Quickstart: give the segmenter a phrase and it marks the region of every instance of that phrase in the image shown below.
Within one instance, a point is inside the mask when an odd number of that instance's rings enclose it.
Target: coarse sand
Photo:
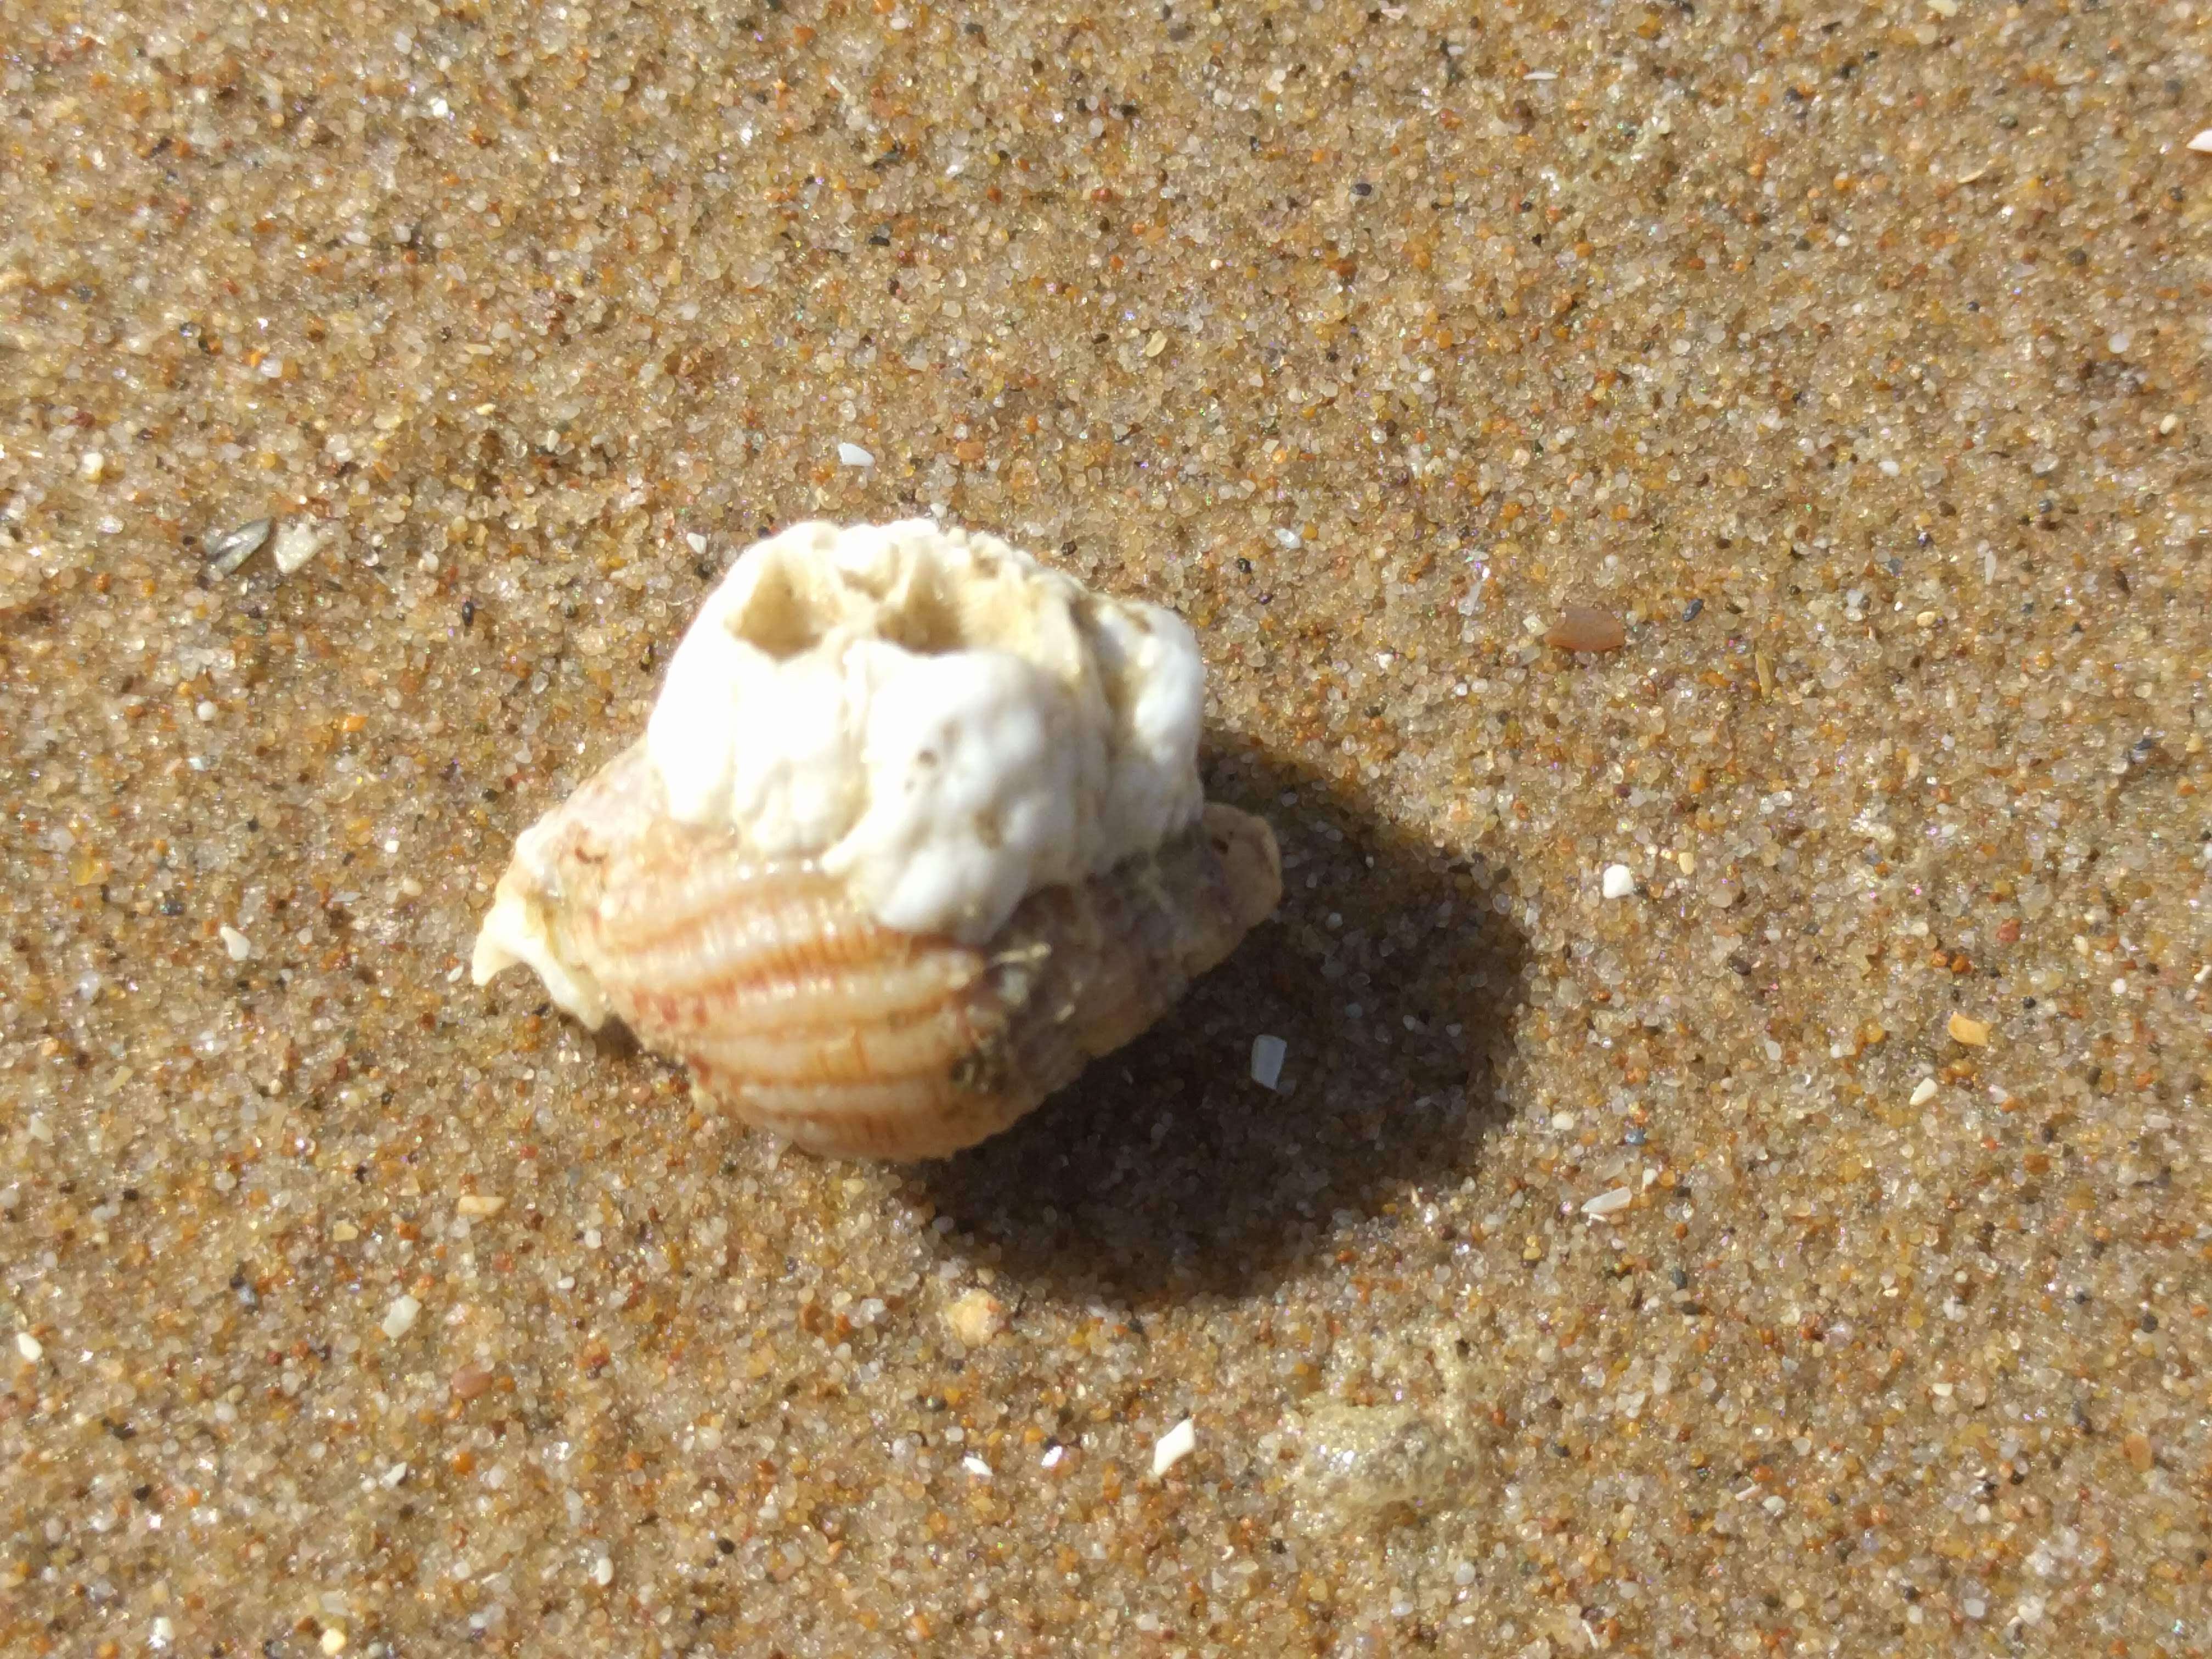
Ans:
[[[2203,1655],[2212,1631],[2212,1220],[2207,1157],[2212,480],[2205,390],[2212,13],[2184,3],[1114,4],[93,4],[0,1],[0,1653],[31,1656],[586,1655]],[[1285,908],[1150,1034],[998,1141],[907,1168],[815,1162],[701,1110],[677,1067],[560,1018],[524,974],[471,987],[467,946],[516,832],[637,733],[673,640],[731,556],[765,527],[928,514],[1006,535],[1106,590],[1176,606],[1209,661],[1208,790],[1272,818],[1286,852]]]

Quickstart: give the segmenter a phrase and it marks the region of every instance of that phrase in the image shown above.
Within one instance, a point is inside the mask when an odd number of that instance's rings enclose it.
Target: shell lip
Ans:
[[[590,969],[561,949],[543,893],[520,869],[511,869],[497,885],[493,906],[482,922],[471,952],[471,982],[481,987],[509,967],[524,964],[536,974],[556,1004],[594,1032],[603,1027],[611,1012],[608,997]]]

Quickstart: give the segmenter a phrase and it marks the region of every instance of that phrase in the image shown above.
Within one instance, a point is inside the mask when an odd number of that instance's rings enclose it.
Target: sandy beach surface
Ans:
[[[2192,3],[1045,4],[0,3],[0,1651],[17,1656],[1214,1654],[2184,1656],[2212,1644],[2212,1187],[2207,1159],[2212,493],[2205,388],[2212,25]],[[813,1161],[701,1109],[678,1066],[562,1018],[525,973],[472,987],[467,949],[515,834],[637,733],[680,628],[737,551],[768,528],[921,514],[1001,533],[1101,586],[1188,616],[1209,661],[1208,788],[1273,820],[1286,853],[1285,906],[1153,1031],[995,1142],[911,1168]],[[1250,1076],[1256,1036],[1287,1043],[1276,1090]]]

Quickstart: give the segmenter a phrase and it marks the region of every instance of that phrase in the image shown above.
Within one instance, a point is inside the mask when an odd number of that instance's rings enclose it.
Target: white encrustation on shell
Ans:
[[[678,821],[733,827],[761,856],[813,855],[887,926],[979,941],[997,930],[1027,891],[1097,874],[1194,823],[1203,798],[1194,761],[1203,709],[1203,667],[1188,627],[1161,606],[1108,600],[1000,540],[919,519],[877,527],[802,524],[756,545],[738,560],[678,645],[647,730],[646,750]]]
[[[883,526],[799,526],[742,554],[675,652],[644,737],[520,836],[475,946],[476,981],[526,963],[562,1007],[593,1028],[617,1015],[649,1045],[684,1056],[715,1099],[817,1150],[896,1158],[948,1151],[1003,1127],[1098,1054],[1133,1037],[1271,910],[1279,896],[1279,859],[1264,823],[1204,799],[1196,767],[1204,674],[1190,630],[1168,611],[1107,599],[996,538],[914,520]]]

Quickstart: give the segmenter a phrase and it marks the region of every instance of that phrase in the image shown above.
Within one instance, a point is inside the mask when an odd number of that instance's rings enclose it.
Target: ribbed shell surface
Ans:
[[[647,1046],[687,1060],[701,1088],[740,1116],[821,1153],[890,1159],[940,1156],[994,1133],[1157,1019],[1195,975],[1218,963],[1278,901],[1280,878],[1272,834],[1259,819],[1214,805],[1190,831],[1088,882],[1035,891],[984,946],[890,929],[854,906],[840,882],[809,861],[750,859],[728,832],[681,825],[639,807],[635,750],[612,763],[558,814],[538,862],[559,953],[597,980],[612,1009]]]

